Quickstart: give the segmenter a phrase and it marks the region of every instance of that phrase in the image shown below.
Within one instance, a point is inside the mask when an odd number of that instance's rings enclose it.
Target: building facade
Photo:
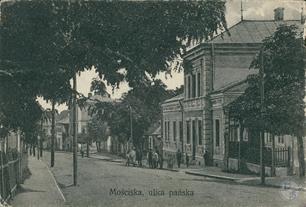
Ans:
[[[228,29],[230,34],[224,33],[213,38],[209,41],[198,45],[191,49],[183,56],[185,64],[184,79],[184,93],[176,97],[169,99],[162,103],[163,117],[162,124],[162,131],[165,154],[175,152],[179,149],[188,154],[195,164],[199,164],[203,163],[203,156],[204,152],[208,154],[212,164],[216,166],[224,167],[226,154],[225,137],[228,136],[231,141],[240,141],[241,138],[247,140],[252,136],[257,136],[245,129],[242,131],[237,124],[230,123],[228,115],[225,110],[226,106],[242,94],[247,87],[246,79],[248,75],[258,73],[257,69],[249,69],[253,60],[258,53],[264,38],[272,35],[278,26],[282,24],[295,25],[302,31],[303,26],[300,20],[284,20],[283,9],[279,8],[274,10],[275,14],[274,20],[243,20]],[[281,146],[286,147],[291,145],[291,141],[286,141],[286,136],[277,138],[276,146]],[[269,135],[266,135],[266,146],[269,146]]]

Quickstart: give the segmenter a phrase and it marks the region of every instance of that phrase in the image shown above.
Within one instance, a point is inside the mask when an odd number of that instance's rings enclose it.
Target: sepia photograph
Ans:
[[[306,0],[0,0],[0,207],[199,207],[306,207],[306,180],[305,176],[306,130],[305,87],[306,53]]]

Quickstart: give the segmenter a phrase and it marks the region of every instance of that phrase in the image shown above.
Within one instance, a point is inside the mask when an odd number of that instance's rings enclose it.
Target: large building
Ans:
[[[241,131],[236,123],[229,123],[228,119],[228,115],[225,111],[226,106],[243,93],[247,86],[246,79],[248,75],[259,72],[254,69],[249,69],[251,63],[261,47],[263,39],[272,35],[278,26],[282,24],[292,25],[296,25],[302,30],[303,26],[300,20],[284,20],[284,8],[276,8],[274,20],[242,20],[233,26],[229,28],[230,36],[226,33],[220,34],[209,41],[198,45],[188,51],[183,57],[187,67],[184,72],[184,93],[180,95],[165,101],[162,105],[163,113],[163,120],[162,130],[165,156],[170,153],[175,153],[178,149],[188,154],[195,164],[203,163],[203,154],[206,150],[213,165],[223,167],[229,162],[234,169],[237,162],[233,159],[225,161],[225,140],[226,132],[230,133],[229,138],[231,142],[245,141],[249,143],[256,134],[246,129]],[[281,149],[287,163],[289,163],[290,156],[288,147],[292,145],[290,141],[283,137],[276,138],[276,148]],[[269,135],[266,135],[266,145],[269,146],[270,142]],[[233,142],[230,149],[234,149],[235,147]],[[231,151],[230,155],[235,154]]]

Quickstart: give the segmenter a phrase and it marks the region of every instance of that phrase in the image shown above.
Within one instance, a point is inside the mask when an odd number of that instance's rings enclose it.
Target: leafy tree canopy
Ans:
[[[248,127],[260,129],[276,134],[289,134],[299,136],[303,134],[304,114],[304,90],[305,86],[304,71],[304,64],[303,59],[305,55],[299,31],[296,26],[292,26],[280,25],[274,34],[264,40],[261,52],[252,63],[251,68],[255,68],[260,69],[262,62],[264,67],[264,112],[262,121],[260,110],[260,79],[259,75],[255,75],[249,76],[247,81],[249,85],[244,94],[231,103],[230,110],[232,117],[240,120]],[[261,53],[263,53],[263,60],[261,60]]]
[[[5,87],[1,88],[1,95],[12,94],[12,99],[2,99],[5,106],[0,109],[10,111],[5,117],[7,122],[14,123],[20,113],[27,117],[27,112],[16,113],[20,108],[17,104],[24,105],[30,104],[31,108],[36,108],[36,96],[42,96],[47,100],[51,100],[59,103],[67,101],[67,95],[71,94],[70,79],[78,72],[94,67],[98,74],[114,87],[125,79],[131,87],[136,87],[146,81],[146,73],[154,77],[158,72],[169,70],[169,64],[179,56],[193,40],[200,40],[209,38],[219,31],[226,30],[225,11],[225,2],[220,0],[165,2],[112,2],[90,1],[39,1],[26,1],[6,2],[1,4],[1,33],[0,70],[10,75],[13,79],[5,77]],[[126,69],[126,73],[121,73],[122,69]],[[16,93],[9,93],[18,90],[23,89]],[[41,117],[38,112],[37,117]]]

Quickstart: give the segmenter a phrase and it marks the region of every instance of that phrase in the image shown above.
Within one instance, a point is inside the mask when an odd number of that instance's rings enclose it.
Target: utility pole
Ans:
[[[179,102],[181,110],[181,116],[182,130],[180,128],[181,132],[180,130],[181,138],[181,142],[182,154],[184,151],[184,142],[183,144],[184,136],[184,110],[182,100],[179,100]]]
[[[72,112],[72,116],[73,134],[73,185],[76,186],[77,184],[77,112],[76,95],[77,85],[76,78],[76,74],[74,74],[73,79],[73,101]]]
[[[52,121],[51,134],[51,167],[54,167],[54,158],[55,142],[55,102],[54,100],[50,101],[52,102],[52,110],[51,114],[52,118],[51,116]]]
[[[129,106],[130,116],[130,142],[134,141],[133,140],[133,130],[132,115],[132,110],[131,106]]]
[[[262,49],[261,51],[260,57],[261,61],[261,67],[259,72],[260,74],[260,95],[261,105],[260,110],[261,118],[261,122],[264,123],[264,54]],[[264,156],[264,129],[263,125],[262,125],[260,133],[260,164],[261,168],[260,172],[261,178],[261,184],[264,185],[265,183],[265,175]]]

